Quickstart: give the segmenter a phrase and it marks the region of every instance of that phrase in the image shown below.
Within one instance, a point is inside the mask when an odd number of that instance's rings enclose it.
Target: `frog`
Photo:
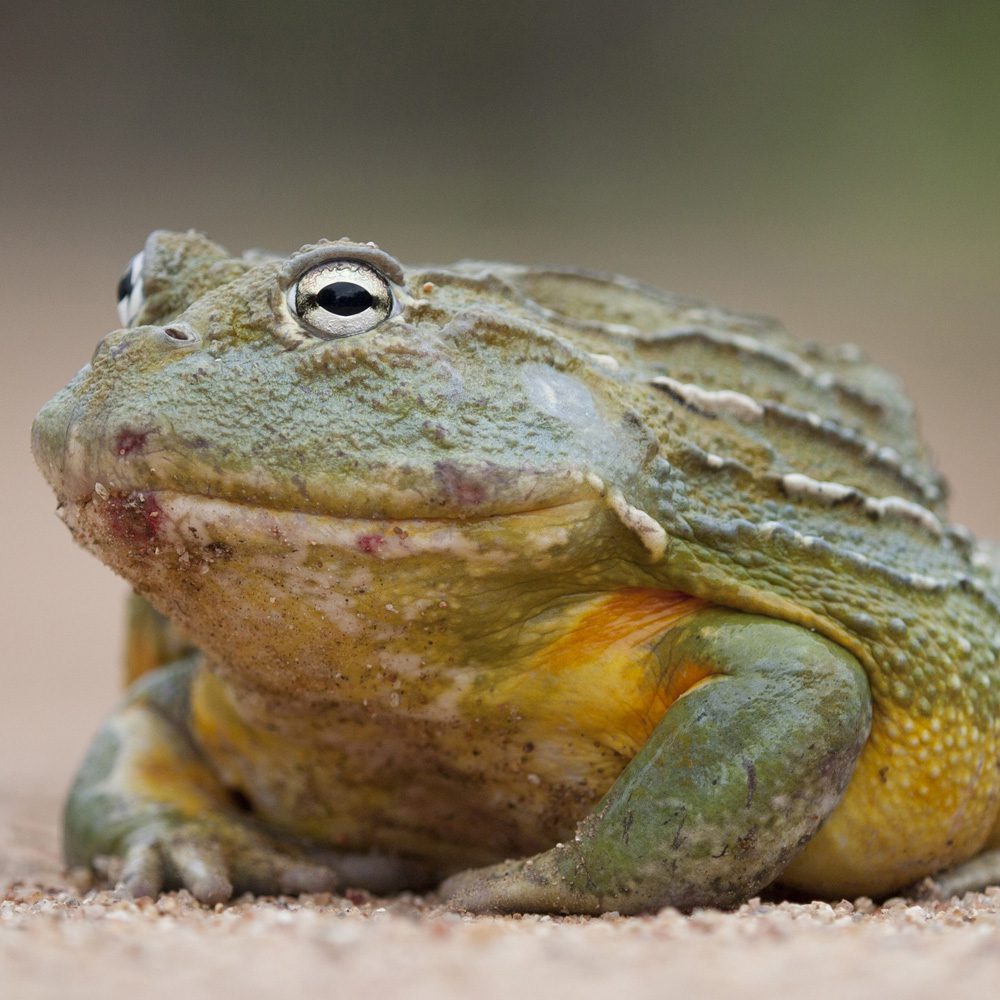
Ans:
[[[1000,607],[992,551],[946,517],[947,495],[899,381],[853,347],[799,342],[776,321],[662,291],[626,277],[577,269],[469,261],[407,268],[373,242],[321,239],[288,257],[255,250],[236,256],[198,232],[153,232],[117,287],[121,326],[100,340],[90,361],[36,416],[32,451],[73,537],[131,584],[124,696],[88,749],[65,804],[63,841],[67,865],[111,874],[126,896],[184,889],[208,906],[242,893],[425,892],[464,912],[601,914],[735,906],[770,887],[820,898],[885,897],[927,879],[956,892],[1000,875]]]

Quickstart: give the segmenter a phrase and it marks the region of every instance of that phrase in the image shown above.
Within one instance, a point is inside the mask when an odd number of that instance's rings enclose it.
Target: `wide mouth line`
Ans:
[[[404,516],[377,514],[332,514],[319,511],[235,499],[218,495],[165,488],[120,487],[102,492],[96,488],[76,502],[82,505],[96,497],[104,501],[111,495],[152,497],[159,503],[169,503],[172,497],[183,501],[233,507],[280,516],[312,518],[331,522],[398,525],[415,524],[462,525],[489,522],[518,517],[548,514],[559,510],[591,505],[595,500],[582,496],[549,504],[506,511],[496,511],[488,514],[452,515],[432,515],[416,514]]]

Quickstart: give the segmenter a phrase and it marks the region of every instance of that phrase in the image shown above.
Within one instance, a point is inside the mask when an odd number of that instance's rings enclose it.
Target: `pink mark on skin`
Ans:
[[[445,497],[450,501],[462,507],[474,507],[481,504],[487,499],[488,493],[487,485],[484,481],[482,472],[470,472],[451,462],[438,462],[435,468],[436,477],[442,488]]]
[[[385,542],[385,538],[380,535],[367,534],[358,536],[356,540],[357,548],[361,551],[370,554],[377,554]]]
[[[105,501],[105,515],[109,529],[112,535],[127,546],[136,549],[145,549],[156,540],[165,521],[165,515],[153,494],[140,491],[134,491],[127,493],[111,493]]]
[[[123,428],[116,437],[115,450],[119,456],[127,456],[144,449],[149,433],[148,431],[139,431],[129,428]]]

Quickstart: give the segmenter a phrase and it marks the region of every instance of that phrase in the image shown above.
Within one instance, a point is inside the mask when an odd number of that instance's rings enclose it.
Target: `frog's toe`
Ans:
[[[271,842],[263,836],[247,835],[225,844],[225,876],[231,883],[230,894],[248,892],[259,895],[290,894],[329,892],[336,888],[340,880],[334,868],[325,864],[312,861],[291,849]],[[214,862],[213,851],[220,849],[211,844],[206,852],[198,844],[198,850],[192,855],[189,867],[181,871],[182,879],[195,896],[199,898],[195,886],[203,872],[209,879],[223,872]]]
[[[510,912],[505,904],[511,902],[506,885],[513,873],[508,865],[500,864],[486,868],[463,871],[449,877],[438,887],[438,894],[452,909],[474,913],[491,912]]]
[[[565,881],[552,878],[545,854],[530,859],[503,862],[491,866],[463,871],[451,876],[440,885],[437,893],[451,908],[471,913],[569,912],[600,912],[599,902],[589,894],[576,892]]]
[[[122,870],[116,886],[116,892],[122,897],[132,899],[157,896],[163,887],[165,878],[163,857],[158,845],[154,842],[144,840],[133,844],[127,849]]]
[[[185,888],[200,902],[210,905],[228,901],[235,893],[250,892],[257,895],[291,894],[332,891],[339,882],[338,873],[329,865],[311,860],[251,829],[245,829],[235,823],[223,825],[192,822],[170,829],[139,835],[126,849],[122,874],[117,887],[121,894],[132,897],[153,896],[167,888]]]
[[[195,830],[181,830],[176,837],[169,838],[163,845],[168,862],[176,874],[175,882],[188,889],[197,900],[208,905],[225,902],[232,896],[234,886],[229,877],[229,867],[218,844]]]
[[[233,884],[228,876],[228,867],[218,846],[208,838],[183,829],[167,836],[144,832],[126,846],[121,871],[115,890],[123,898],[155,897],[163,890],[176,887],[187,889],[200,902],[210,905],[227,901],[233,893]]]

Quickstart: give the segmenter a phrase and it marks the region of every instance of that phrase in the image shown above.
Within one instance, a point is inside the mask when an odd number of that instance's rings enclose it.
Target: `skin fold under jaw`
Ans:
[[[891,893],[999,844],[997,597],[991,562],[963,532],[948,526],[941,487],[896,381],[852,351],[802,348],[776,324],[646,288],[625,278],[470,261],[447,268],[404,268],[373,244],[340,241],[307,247],[287,260],[260,254],[236,258],[198,234],[153,233],[119,289],[124,328],[104,337],[90,362],[36,417],[32,447],[74,537],[131,583],[126,697],[91,744],[66,805],[65,848],[72,865],[119,857],[123,887],[139,896],[182,885],[212,904],[239,892],[303,892],[357,884],[379,892],[436,886],[455,907],[481,911],[639,912],[663,906],[733,905],[775,882],[825,896]],[[946,887],[996,877],[987,854],[941,879]]]

